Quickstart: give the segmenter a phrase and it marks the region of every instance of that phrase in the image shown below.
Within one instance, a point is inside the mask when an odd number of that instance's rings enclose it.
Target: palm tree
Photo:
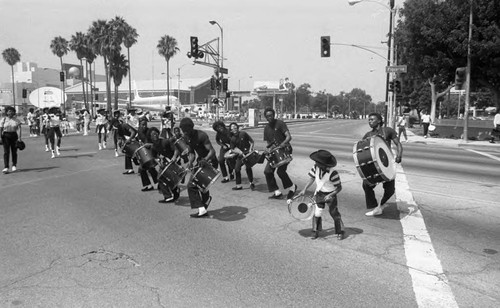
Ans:
[[[118,88],[121,84],[123,77],[126,77],[129,70],[129,66],[128,61],[123,54],[116,54],[110,61],[110,75],[113,79],[115,88],[114,90],[115,94],[114,101],[114,108],[118,110]]]
[[[76,32],[76,34],[71,37],[69,44],[70,49],[75,52],[82,68],[83,70],[83,58],[85,58],[87,48],[85,36],[82,32]],[[88,109],[87,94],[85,90],[85,76],[86,76],[82,70],[81,75],[81,77],[80,75],[82,86],[83,99],[86,109]]]
[[[121,48],[120,46],[122,42],[120,33],[116,30],[118,22],[116,20],[112,22],[108,22],[104,20],[98,20],[93,22],[91,27],[89,29],[89,36],[91,37],[92,45],[92,49],[95,54],[103,57],[104,61],[106,81],[107,105],[108,110],[111,110],[111,100],[110,77],[110,66],[109,62],[116,54],[120,54]]]
[[[85,69],[87,73],[85,74],[90,77],[89,78],[90,92],[90,101],[92,107],[94,104],[94,93],[93,76],[92,65],[97,56],[93,51],[92,46],[92,41],[89,35],[85,33],[84,38],[86,47],[84,51],[84,57],[86,58]],[[87,84],[87,88],[88,90],[88,86]],[[90,70],[88,68],[89,66]]]
[[[167,63],[167,105],[170,105],[169,99],[170,93],[170,87],[169,82],[170,84],[169,75],[169,62],[170,60],[179,50],[176,39],[167,35],[163,35],[165,36],[162,36],[158,43],[157,47],[158,51],[159,54],[164,57]]]
[[[130,67],[131,69],[130,62],[130,47],[136,43],[137,41],[138,36],[139,36],[135,28],[128,26],[125,30],[123,41],[124,45],[127,49],[127,56],[129,67],[128,77],[129,85],[129,100],[128,104],[130,109],[131,103],[131,96],[132,98],[131,89],[131,76]]]
[[[14,48],[6,48],[2,53],[3,59],[11,66],[12,86],[12,93],[14,109],[16,105],[15,100],[15,91],[14,70],[14,65],[18,62],[20,61],[20,53]]]
[[[56,56],[60,58],[61,70],[61,71],[64,75],[63,59],[63,56],[67,54],[69,50],[68,44],[69,46],[69,44],[67,40],[60,36],[54,38],[51,42],[50,46],[51,50]],[[62,81],[62,87],[63,97],[62,101],[63,107],[64,112],[66,112],[65,96],[65,77]]]

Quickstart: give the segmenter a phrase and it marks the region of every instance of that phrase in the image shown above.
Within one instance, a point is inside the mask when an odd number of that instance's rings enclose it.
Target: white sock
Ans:
[[[277,196],[282,194],[281,193],[280,190],[275,190],[274,194]]]
[[[205,207],[200,207],[198,208],[199,212],[199,215],[203,215],[203,214],[207,213],[207,211]]]

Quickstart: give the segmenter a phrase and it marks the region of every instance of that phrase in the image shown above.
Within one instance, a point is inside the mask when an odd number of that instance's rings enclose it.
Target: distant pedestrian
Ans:
[[[106,149],[107,135],[108,122],[106,114],[106,110],[104,108],[97,110],[98,116],[97,114],[96,123],[96,132],[98,136],[98,146],[99,150]]]
[[[48,120],[47,124],[48,130],[48,137],[50,141],[51,157],[52,159],[55,158],[55,155],[60,156],[60,149],[62,137],[62,134],[60,126],[61,120],[61,113],[60,109],[56,107],[51,107],[48,112]],[[56,136],[57,138],[57,144],[56,141]]]
[[[62,135],[64,136],[68,135],[70,126],[69,122],[66,117],[64,117],[61,122],[61,127]]]
[[[401,139],[401,134],[403,134],[405,138],[405,142],[408,142],[408,139],[406,129],[406,118],[404,114],[403,114],[399,116],[397,121],[398,133],[398,138]]]
[[[426,109],[422,110],[421,121],[423,128],[423,132],[424,138],[426,138],[430,135],[428,134],[430,123],[431,125],[431,118]]]
[[[16,112],[14,107],[8,106],[5,109],[5,117],[0,120],[0,134],[3,145],[4,151],[4,169],[1,171],[4,173],[9,173],[9,166],[10,154],[12,154],[12,167],[11,171],[13,172],[17,170],[17,164],[18,160],[17,149],[16,144],[18,140],[21,140],[21,122],[16,116]]]
[[[493,127],[494,127],[491,133],[490,143],[495,143],[494,138],[495,140],[495,136],[500,137],[500,109],[497,108],[497,109],[493,122]]]
[[[49,146],[49,137],[48,133],[49,127],[49,109],[50,108],[46,107],[44,108],[43,109],[43,113],[41,117],[42,127],[42,134],[44,135],[45,145],[45,151],[48,152],[50,151]]]
[[[34,108],[30,108],[28,113],[27,116],[27,120],[29,128],[30,136],[31,137],[35,137],[37,136],[36,132],[36,128]]]
[[[87,136],[90,129],[91,116],[89,112],[85,109],[83,112],[84,124],[83,131],[84,131],[83,135],[86,136]]]

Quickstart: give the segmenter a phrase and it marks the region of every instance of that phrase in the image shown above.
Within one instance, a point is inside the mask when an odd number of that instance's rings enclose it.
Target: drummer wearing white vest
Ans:
[[[400,142],[397,134],[395,130],[389,127],[383,127],[383,120],[381,114],[377,113],[370,113],[368,119],[369,126],[373,129],[363,136],[362,140],[368,139],[374,136],[380,136],[386,143],[389,148],[391,148],[391,140],[396,147],[396,155],[395,162],[400,163],[402,158],[403,150],[402,144]],[[395,193],[395,179],[383,183],[384,194],[379,205],[377,201],[374,190],[376,184],[369,183],[368,181],[364,180],[362,186],[365,193],[366,207],[371,210],[364,215],[369,216],[377,216],[382,214],[387,202]]]
[[[296,197],[305,195],[308,188],[314,183],[317,185],[314,194],[316,205],[313,218],[312,219],[312,238],[317,239],[322,228],[322,212],[328,204],[330,214],[334,221],[335,230],[338,240],[344,239],[345,233],[342,229],[343,224],[338,207],[337,195],[342,189],[340,177],[338,172],[334,168],[337,164],[336,158],[328,151],[324,150],[319,150],[310,154],[310,157],[315,163],[312,169],[308,172],[309,180],[303,189],[298,193]],[[290,203],[292,199],[288,199],[287,202]]]

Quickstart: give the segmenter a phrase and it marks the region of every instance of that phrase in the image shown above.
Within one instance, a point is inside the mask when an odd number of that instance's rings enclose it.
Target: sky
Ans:
[[[185,55],[190,49],[189,36],[197,36],[200,45],[221,36],[219,26],[209,24],[210,20],[216,20],[223,29],[224,65],[228,70],[229,90],[251,90],[255,81],[276,81],[287,77],[297,86],[307,82],[313,91],[325,91],[337,96],[341,91],[349,92],[354,88],[360,88],[372,97],[373,102],[383,101],[385,97],[386,63],[387,47],[386,43],[389,26],[389,10],[383,6],[389,2],[384,0],[367,0],[350,7],[347,0],[172,0],[85,0],[81,1],[55,0],[0,0],[0,51],[12,47],[18,49],[22,62],[35,62],[40,67],[59,68],[59,59],[50,51],[50,41],[57,36],[62,36],[69,41],[76,32],[87,32],[92,22],[101,19],[109,20],[117,16],[124,18],[139,34],[138,42],[131,48],[130,62],[132,80],[166,79],[166,61],[157,52],[156,45],[162,36],[168,35],[176,39],[180,50],[170,61],[170,75],[175,84],[180,67],[181,78],[211,77],[214,69],[200,65],[192,65],[193,61]],[[320,36],[331,36],[331,58],[320,58]],[[0,63],[0,81],[10,81],[10,66],[2,59]],[[67,63],[79,63],[74,53],[70,51],[62,60]],[[353,44],[367,47],[383,57],[358,48],[336,44]],[[98,58],[96,70],[99,75],[104,73],[102,58]]]

